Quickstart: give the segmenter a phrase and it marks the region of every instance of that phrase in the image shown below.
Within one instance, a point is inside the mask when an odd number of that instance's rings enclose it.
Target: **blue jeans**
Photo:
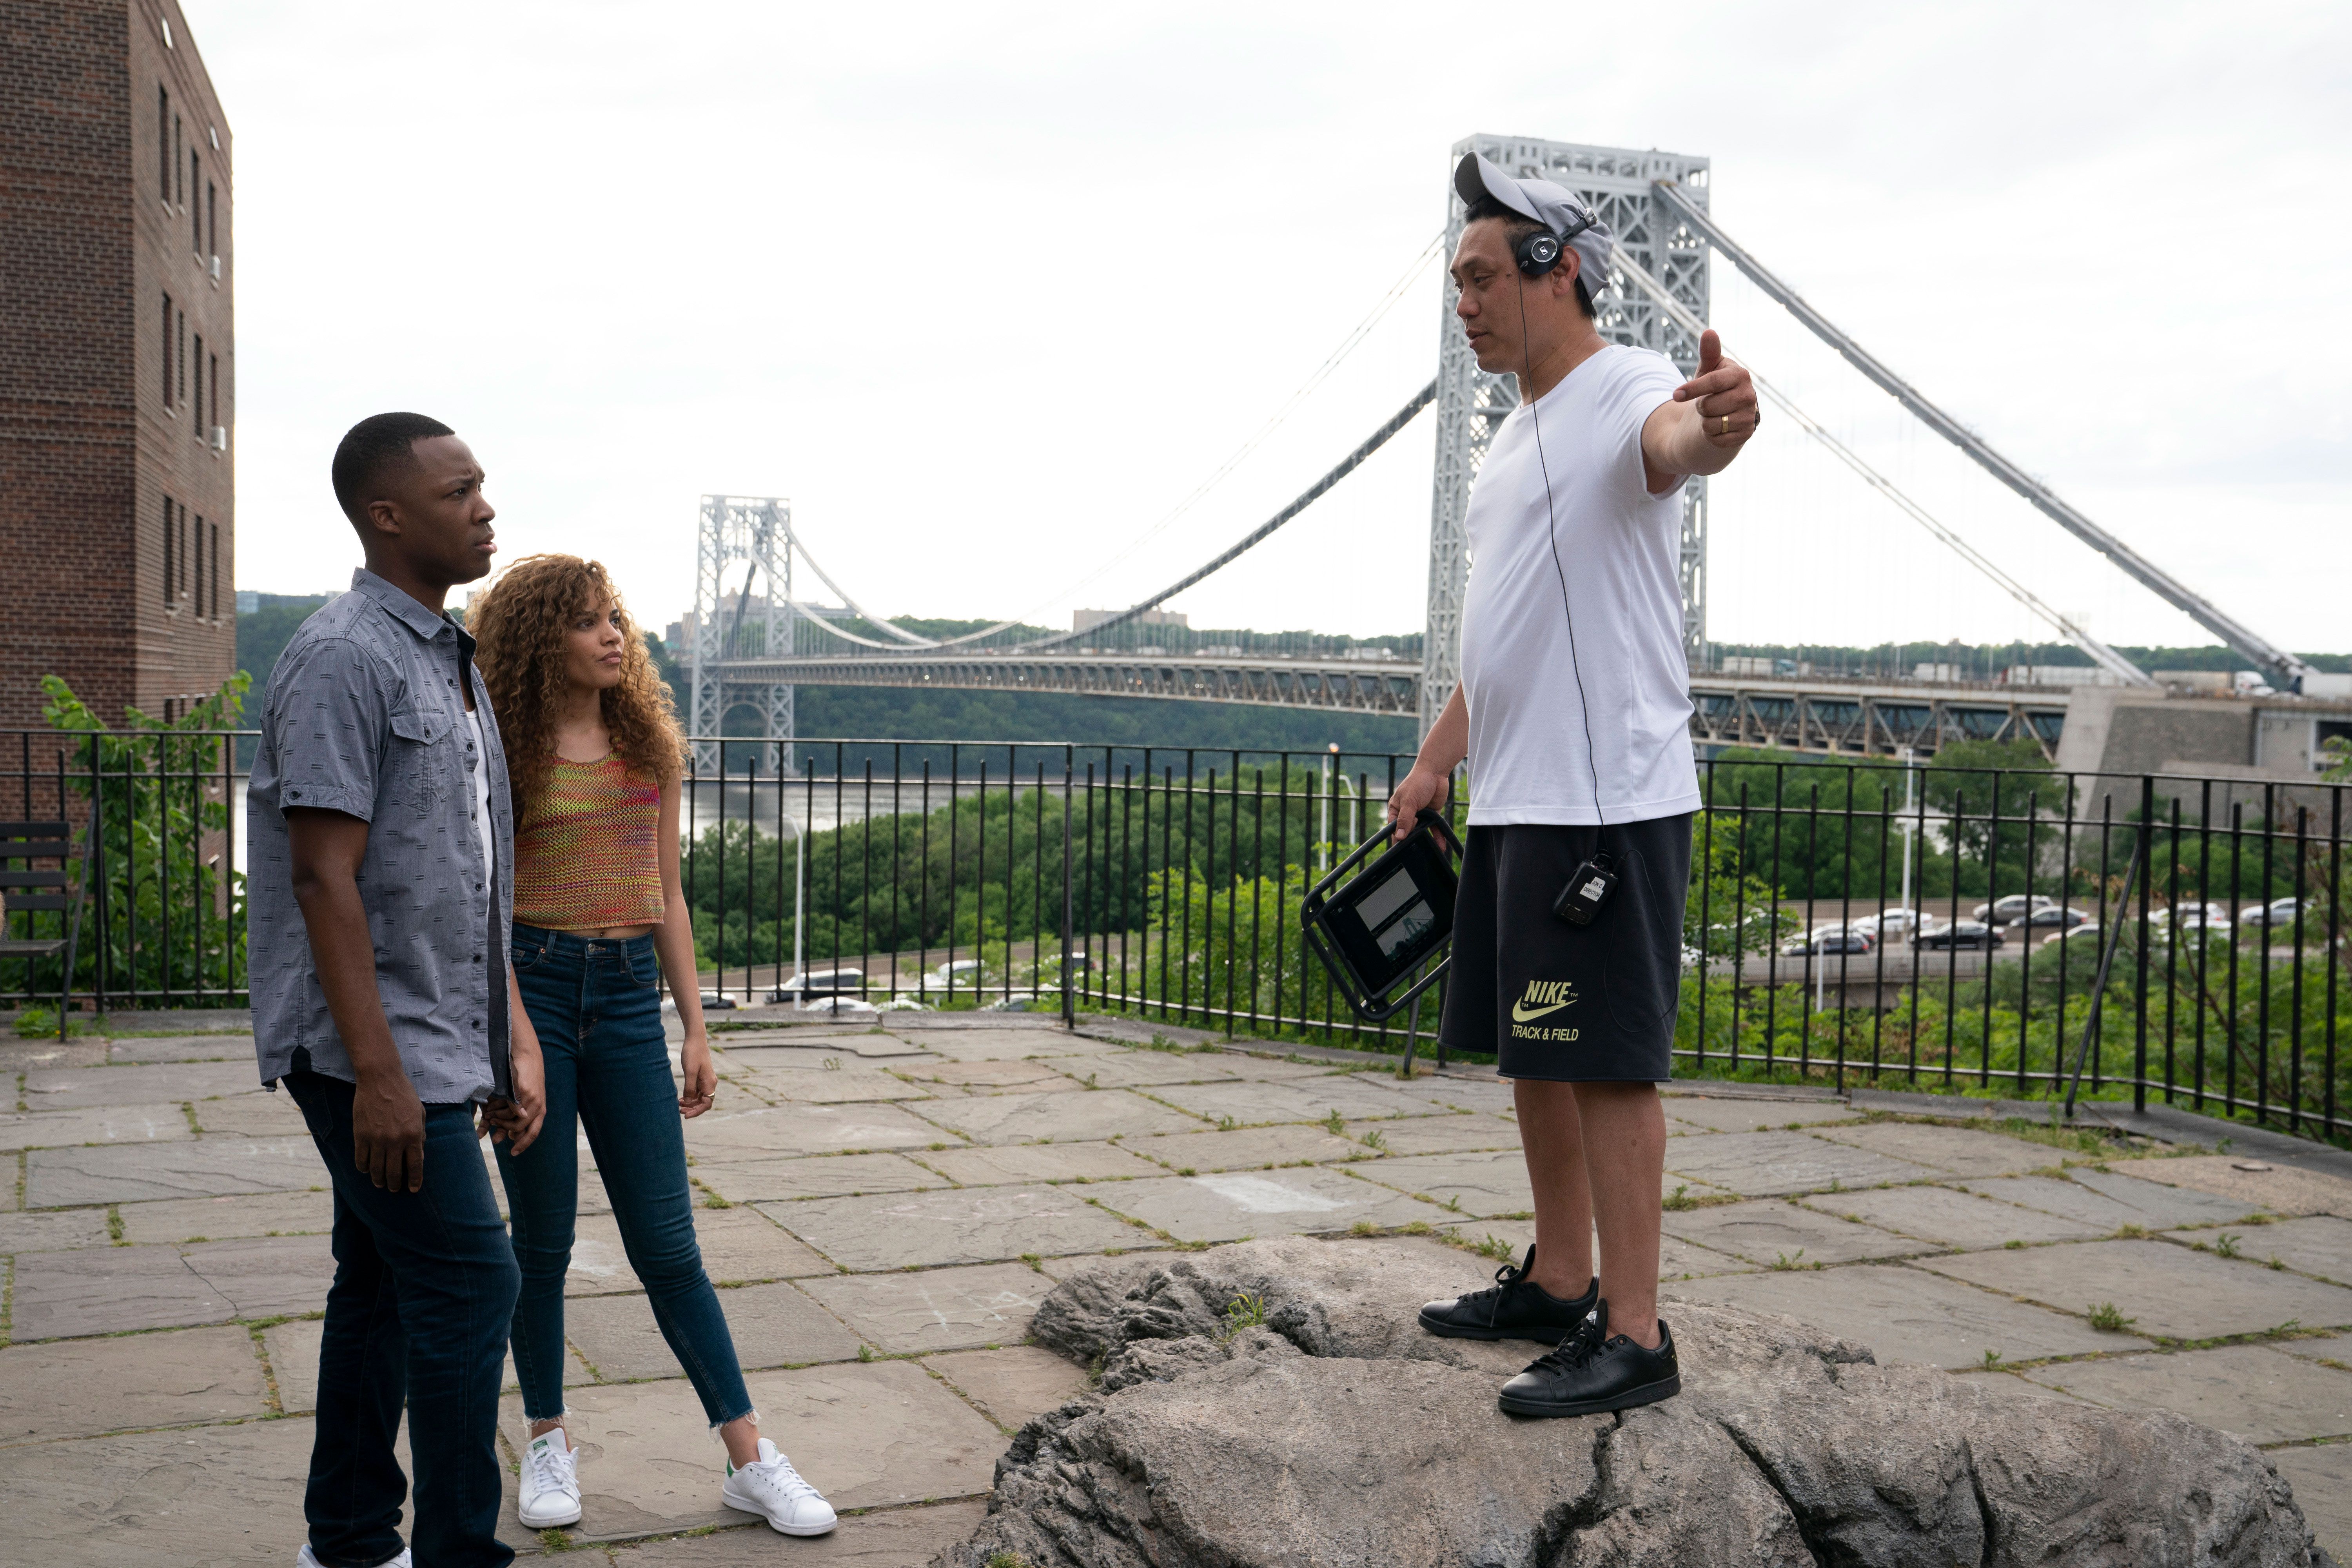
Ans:
[[[528,1419],[550,1419],[563,1414],[564,1283],[575,1234],[578,1179],[576,1127],[584,1127],[633,1269],[645,1287],[658,1330],[689,1378],[714,1428],[751,1414],[752,1408],[717,1294],[705,1274],[696,1237],[682,1128],[660,1012],[657,965],[651,937],[593,939],[517,923],[513,928],[512,961],[525,1006],[541,1045],[546,1083],[546,1121],[538,1141],[520,1157],[497,1144],[499,1168],[509,1197],[513,1258],[522,1279],[513,1313],[511,1344]]]
[[[335,1276],[327,1300],[319,1371],[314,1443],[305,1503],[311,1551],[327,1568],[373,1568],[400,1553],[399,1524],[406,1484],[393,1450],[405,1404],[415,1476],[415,1560],[436,1568],[502,1568],[515,1554],[496,1538],[504,1471],[494,1447],[507,1329],[517,1296],[517,1272],[477,1144],[469,1105],[425,1105],[425,1185],[416,1193],[378,1189],[353,1162],[352,1084],[307,1070],[308,1053],[299,1052],[283,1083],[301,1110],[332,1181]]]

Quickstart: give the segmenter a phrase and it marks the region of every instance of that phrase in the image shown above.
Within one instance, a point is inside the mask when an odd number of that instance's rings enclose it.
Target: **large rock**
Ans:
[[[1433,1339],[1417,1330],[1414,1305],[1485,1283],[1475,1260],[1430,1243],[1284,1238],[1098,1268],[1058,1286],[1035,1314],[1035,1336],[1099,1370],[1099,1387],[1024,1426],[998,1467],[990,1513],[969,1541],[940,1554],[934,1568],[1686,1568],[1719,1564],[1908,1568],[1962,1564],[2078,1564],[2116,1568],[2313,1568],[2325,1563],[2284,1483],[2258,1450],[2167,1413],[2123,1413],[1996,1394],[1929,1367],[1881,1367],[1865,1348],[1780,1319],[1683,1302],[1670,1308],[1685,1380],[1680,1398],[1614,1416],[1524,1421],[1496,1410],[1495,1388],[1538,1348]]]

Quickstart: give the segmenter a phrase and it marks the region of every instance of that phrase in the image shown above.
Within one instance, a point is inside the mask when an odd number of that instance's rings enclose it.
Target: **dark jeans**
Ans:
[[[539,1141],[518,1158],[498,1144],[498,1165],[509,1196],[513,1257],[522,1275],[511,1341],[527,1418],[539,1421],[563,1414],[564,1284],[575,1233],[579,1160],[575,1125],[585,1130],[632,1268],[646,1289],[658,1330],[689,1378],[714,1428],[751,1414],[752,1407],[717,1293],[704,1272],[695,1232],[681,1120],[664,1032],[653,940],[590,938],[515,924],[512,960],[526,1009],[541,1044],[546,1083],[546,1121]]]
[[[328,1568],[371,1568],[400,1553],[398,1526],[407,1485],[393,1451],[405,1403],[415,1475],[415,1561],[431,1568],[502,1568],[515,1554],[496,1538],[504,1471],[494,1447],[507,1330],[519,1284],[467,1105],[425,1105],[425,1182],[419,1192],[379,1190],[353,1163],[352,1084],[307,1070],[307,1054],[297,1053],[297,1069],[281,1080],[300,1109],[331,1178],[336,1275],[327,1300],[319,1372],[314,1444],[305,1504],[312,1552]]]

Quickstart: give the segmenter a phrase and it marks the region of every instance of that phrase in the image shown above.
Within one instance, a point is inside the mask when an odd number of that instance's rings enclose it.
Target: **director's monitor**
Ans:
[[[1438,957],[1453,935],[1460,844],[1442,816],[1424,809],[1402,841],[1390,843],[1392,829],[1385,825],[1349,853],[1307,893],[1300,914],[1304,938],[1325,965],[1349,1008],[1366,1022],[1381,1023],[1405,1010],[1445,973],[1451,956]]]

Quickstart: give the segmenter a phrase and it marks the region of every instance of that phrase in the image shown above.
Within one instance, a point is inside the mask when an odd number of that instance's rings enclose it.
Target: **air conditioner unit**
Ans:
[[[215,426],[212,427],[210,438],[211,447],[215,450],[226,452],[228,434],[225,426]]]
[[[209,270],[210,276],[215,282],[220,279],[222,273],[222,264],[221,258],[216,253],[209,258]]]

